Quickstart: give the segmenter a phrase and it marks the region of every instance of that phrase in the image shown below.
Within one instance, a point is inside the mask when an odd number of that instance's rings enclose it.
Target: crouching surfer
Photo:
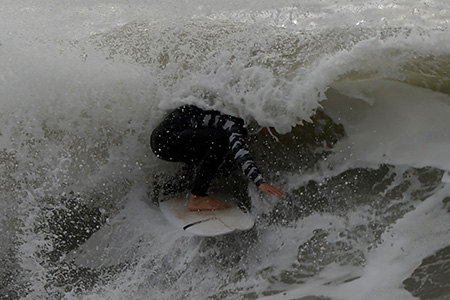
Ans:
[[[247,133],[242,119],[211,110],[206,111],[192,105],[187,105],[176,109],[167,116],[153,131],[151,137],[151,148],[157,157],[166,161],[192,163],[196,164],[196,171],[188,204],[189,210],[194,211],[227,209],[229,205],[213,197],[208,195],[208,189],[215,174],[219,167],[224,161],[229,150],[231,150],[234,161],[241,169],[256,185],[262,191],[269,195],[284,196],[284,192],[264,180],[253,159],[247,149],[244,139]]]

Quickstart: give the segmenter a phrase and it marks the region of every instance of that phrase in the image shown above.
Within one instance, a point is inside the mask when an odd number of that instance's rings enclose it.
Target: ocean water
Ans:
[[[169,1],[3,0],[0,10],[0,299],[155,299],[204,299],[369,300],[450,299],[450,28],[450,4],[443,0],[410,1],[362,0],[217,1],[189,0]],[[149,148],[149,134],[170,109],[188,103],[227,112],[275,129],[274,136],[257,135],[248,139],[249,147],[266,178],[287,192],[285,199],[266,197],[240,175],[215,179],[214,188],[226,188],[249,204],[257,218],[256,226],[250,231],[211,238],[188,236],[169,226],[156,205],[160,187],[183,167],[156,159]]]

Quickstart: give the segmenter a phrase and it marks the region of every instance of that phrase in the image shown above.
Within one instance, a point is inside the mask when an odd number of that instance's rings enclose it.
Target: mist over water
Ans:
[[[450,297],[448,270],[450,247],[449,193],[450,113],[449,34],[450,6],[444,1],[424,1],[412,4],[407,1],[179,1],[163,2],[141,1],[5,1],[0,10],[0,186],[0,299],[278,299],[445,299]],[[214,189],[227,189],[250,204],[258,222],[251,231],[212,238],[187,236],[168,225],[156,204],[160,187],[183,168],[155,159],[149,148],[149,134],[170,109],[186,103],[217,109],[277,129],[276,137],[257,135],[248,139],[250,150],[267,179],[288,192],[284,200],[265,197],[240,174],[214,181]]]

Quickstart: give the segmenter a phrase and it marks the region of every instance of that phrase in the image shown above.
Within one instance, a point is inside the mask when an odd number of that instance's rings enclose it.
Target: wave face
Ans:
[[[450,5],[444,1],[423,1],[412,7],[408,1],[282,1],[201,1],[167,2],[138,0],[114,3],[103,1],[6,1],[0,11],[0,193],[0,299],[328,299],[445,299],[450,297],[448,270],[450,263],[450,131],[450,77],[448,66],[450,59]],[[186,103],[216,109],[277,129],[277,136],[252,136],[248,145],[265,177],[288,192],[283,200],[266,197],[239,175],[215,180],[213,188],[229,191],[252,207],[258,218],[256,226],[247,232],[212,238],[186,236],[172,228],[161,215],[157,204],[159,189],[183,167],[155,159],[148,146],[151,131],[170,109]]]

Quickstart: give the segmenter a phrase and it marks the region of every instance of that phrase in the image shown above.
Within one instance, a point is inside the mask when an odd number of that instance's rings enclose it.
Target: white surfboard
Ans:
[[[223,210],[207,211],[190,211],[188,208],[188,201],[186,196],[179,196],[172,198],[168,198],[160,200],[160,208],[163,214],[170,223],[176,227],[189,233],[201,236],[214,236],[221,235],[237,231],[242,231],[251,229],[254,226],[255,220],[254,216],[249,212],[242,209],[233,204],[226,201],[231,207]],[[223,200],[220,196],[216,198]]]

